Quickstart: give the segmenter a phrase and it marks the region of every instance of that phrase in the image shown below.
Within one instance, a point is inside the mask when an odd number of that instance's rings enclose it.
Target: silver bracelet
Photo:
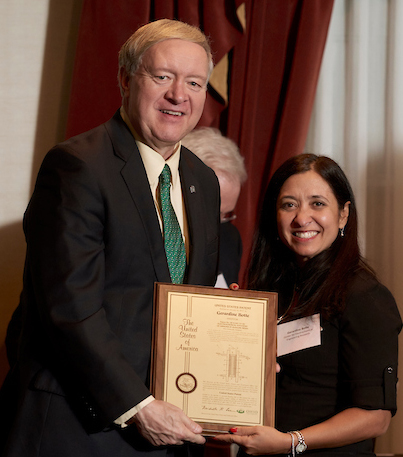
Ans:
[[[290,457],[295,457],[295,437],[293,432],[286,432],[291,435],[292,444],[291,445],[290,453]]]
[[[307,445],[301,432],[299,431],[292,432],[296,434],[298,439],[298,443],[295,448],[296,454],[300,454],[306,451],[307,447]]]

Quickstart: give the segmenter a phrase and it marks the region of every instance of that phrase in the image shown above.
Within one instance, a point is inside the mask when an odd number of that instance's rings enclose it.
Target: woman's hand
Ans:
[[[290,434],[280,432],[273,427],[259,426],[253,427],[238,427],[230,430],[231,434],[218,435],[213,439],[230,443],[234,443],[242,447],[246,453],[251,455],[274,454],[288,454],[291,448],[291,438]]]
[[[359,408],[350,408],[340,412],[325,421],[301,430],[309,449],[323,449],[343,446],[379,436],[386,432],[391,419],[391,411],[383,410],[366,410]],[[216,440],[239,444],[246,452],[251,455],[272,454],[286,454],[290,452],[291,446],[291,437],[289,433],[283,433],[271,427],[240,427],[231,429],[230,434],[215,436]]]

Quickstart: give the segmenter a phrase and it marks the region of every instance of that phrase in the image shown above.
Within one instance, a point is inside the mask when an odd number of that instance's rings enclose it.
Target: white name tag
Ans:
[[[293,321],[277,325],[277,356],[280,356],[298,351],[304,349],[321,345],[320,313],[311,316],[297,319]]]

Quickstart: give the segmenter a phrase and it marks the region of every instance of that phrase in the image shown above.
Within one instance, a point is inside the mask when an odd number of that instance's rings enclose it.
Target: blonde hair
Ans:
[[[203,161],[208,166],[216,172],[220,172],[238,180],[241,184],[247,179],[247,174],[244,163],[244,159],[240,154],[239,149],[236,143],[230,139],[222,135],[219,130],[211,127],[200,127],[192,131],[182,139],[182,144],[189,149]]]
[[[122,46],[119,53],[119,75],[122,68],[126,70],[129,75],[134,74],[140,66],[144,53],[151,47],[160,42],[171,39],[179,39],[195,43],[201,46],[206,52],[208,60],[208,78],[213,70],[213,59],[209,40],[199,28],[177,20],[165,19],[155,21],[151,22],[139,28]],[[118,77],[121,93],[122,88]]]

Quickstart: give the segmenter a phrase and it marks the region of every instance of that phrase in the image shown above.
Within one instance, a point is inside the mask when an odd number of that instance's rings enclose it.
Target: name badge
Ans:
[[[321,345],[321,338],[320,315],[318,312],[317,314],[281,324],[277,325],[277,356],[280,356],[298,351],[304,349]]]

